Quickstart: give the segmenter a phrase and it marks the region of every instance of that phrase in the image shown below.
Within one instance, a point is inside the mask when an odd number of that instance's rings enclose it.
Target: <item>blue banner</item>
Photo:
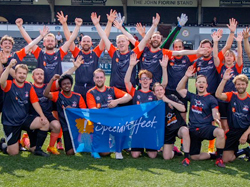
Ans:
[[[165,103],[162,101],[156,101],[147,103],[139,105],[135,105],[122,107],[118,107],[110,109],[84,109],[68,108],[65,110],[65,114],[69,129],[75,153],[76,152],[119,152],[123,149],[132,148],[145,148],[158,150],[163,146],[164,142],[165,120]]]

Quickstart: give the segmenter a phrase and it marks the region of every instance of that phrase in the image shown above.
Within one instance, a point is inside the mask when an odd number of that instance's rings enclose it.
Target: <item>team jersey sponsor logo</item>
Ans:
[[[118,63],[119,62],[119,58],[116,58],[116,62]]]
[[[172,62],[170,62],[170,66],[174,66],[174,63]]]
[[[165,116],[168,118],[167,121],[167,126],[171,126],[169,125],[173,124],[177,122],[177,119],[174,113],[169,113]]]
[[[54,56],[54,60],[57,60],[57,56]]]
[[[140,103],[140,101],[137,101],[137,105],[141,104]]]
[[[44,61],[43,64],[45,66],[48,64]]]
[[[236,111],[235,107],[232,107],[232,112],[235,113]]]
[[[153,58],[157,58],[159,56],[157,54],[153,56]]]
[[[99,95],[98,97],[97,95],[96,100],[99,101],[100,99]]]
[[[142,97],[139,95],[137,95],[137,99],[140,99]]]
[[[108,97],[107,96],[108,100],[112,100],[113,98],[110,94],[107,95]]]
[[[143,61],[146,59],[143,57],[142,60]]]
[[[72,106],[72,107],[76,107],[77,105],[76,101],[73,101]]]
[[[207,63],[209,64],[213,64],[213,61],[211,60]]]
[[[244,105],[243,110],[244,111],[248,112],[249,111],[249,107],[246,105]]]
[[[185,58],[183,61],[182,59],[182,63],[186,63],[186,62]]]
[[[25,97],[28,97],[29,95],[28,91],[25,92]]]
[[[199,66],[197,69],[197,72],[200,71],[201,68]]]
[[[200,100],[198,100],[194,99],[195,103],[195,105],[192,105],[191,108],[193,112],[200,114],[202,113],[203,106],[204,106]]]
[[[97,108],[101,108],[101,104],[99,103],[97,103]]]
[[[148,98],[149,101],[152,101],[153,99],[154,98],[150,95]]]

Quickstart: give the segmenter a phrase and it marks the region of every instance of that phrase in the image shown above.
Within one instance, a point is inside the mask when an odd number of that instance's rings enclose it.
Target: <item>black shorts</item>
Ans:
[[[137,151],[143,153],[144,153],[144,148],[131,148],[131,151]],[[158,150],[150,149],[145,149],[147,153],[148,152],[155,152]]]
[[[190,150],[190,155],[195,155],[200,154],[201,146],[201,142],[204,140],[213,140],[215,137],[213,135],[214,130],[218,127],[211,125],[206,125],[205,127],[199,128],[194,129],[196,128],[189,129],[190,139],[191,139]]]
[[[180,96],[180,95],[177,91],[171,90],[167,90],[166,88],[165,93],[166,97],[167,96],[172,94],[176,96],[184,105],[186,110],[184,110],[186,111],[181,113],[186,113],[187,111],[187,100]]]
[[[176,137],[178,137],[178,132],[181,127],[185,126],[187,125],[181,125],[183,126],[179,126],[179,127],[174,129],[172,128],[167,128],[166,126],[165,131],[165,135],[164,144],[174,144],[176,140]]]
[[[44,113],[45,117],[47,118],[49,122],[52,122],[53,120],[57,120],[53,115],[52,113]]]
[[[227,151],[233,151],[237,152],[238,151],[238,147],[240,142],[239,141],[241,137],[247,129],[230,129],[226,134],[226,141],[224,150]],[[247,141],[249,144],[250,142],[249,135]]]
[[[9,146],[14,144],[18,142],[18,141],[21,137],[21,131],[24,130],[28,132],[28,134],[32,133],[34,131],[30,129],[30,126],[31,124],[37,116],[31,115],[29,115],[26,119],[21,125],[17,126],[13,126],[5,125],[3,123],[3,129],[6,137],[7,145]]]
[[[65,152],[70,151],[68,150],[73,149],[73,147],[71,139],[69,132],[70,131],[63,131],[63,135],[65,150]]]
[[[83,86],[77,85],[75,84],[74,88],[74,92],[81,94],[81,95],[86,103],[86,94],[88,91],[90,89],[94,87],[94,85],[85,85],[87,86],[81,85]]]
[[[218,101],[219,107],[219,111],[221,119],[227,119],[228,113],[228,107],[229,103],[225,103],[225,102]]]

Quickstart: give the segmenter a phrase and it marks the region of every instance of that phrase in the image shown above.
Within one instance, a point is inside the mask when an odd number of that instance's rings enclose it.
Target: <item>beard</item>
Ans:
[[[242,94],[246,92],[246,88],[243,89],[242,87],[241,89],[237,89],[237,92],[240,94]]]
[[[156,48],[160,47],[161,43],[159,42],[155,43],[157,42],[151,42],[151,46],[154,48]]]
[[[49,46],[44,47],[47,49],[45,50],[54,50],[54,45],[53,47]]]
[[[83,51],[88,52],[90,50],[90,46],[86,45],[83,45],[82,48]]]
[[[24,77],[22,77],[19,79],[19,78],[15,78],[15,81],[20,84],[24,83],[26,80]],[[22,79],[22,80],[21,80]]]
[[[104,83],[100,85],[96,84],[96,87],[100,89],[101,88],[103,88],[104,84]]]

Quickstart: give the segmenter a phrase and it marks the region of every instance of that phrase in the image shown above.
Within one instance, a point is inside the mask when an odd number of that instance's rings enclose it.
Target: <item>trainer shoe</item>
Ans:
[[[55,155],[59,155],[60,153],[60,151],[59,153],[56,147],[52,147],[48,146],[47,148],[47,152],[48,152]]]
[[[182,165],[185,166],[189,166],[190,162],[191,161],[187,158],[186,158],[182,161]]]
[[[50,155],[46,153],[41,150],[35,150],[34,152],[34,156],[35,155],[46,157],[49,157]]]
[[[27,133],[24,133],[22,136],[21,140],[20,141],[21,146],[26,149],[29,149],[30,147],[30,141]]]
[[[173,150],[176,156],[182,156],[183,155],[181,151],[175,146],[174,146]]]
[[[57,141],[57,149],[60,150],[64,150],[64,149],[61,139],[58,143]]]
[[[121,152],[118,153],[117,151],[115,154],[116,159],[120,160],[123,159],[123,156]]]
[[[225,165],[222,159],[223,158],[217,158],[216,161],[216,163],[215,163],[218,167],[225,168]]]
[[[91,152],[91,156],[96,159],[100,159],[102,157],[98,154],[100,153],[95,152]]]
[[[7,142],[5,140],[5,138],[1,138],[0,143],[0,151],[2,151],[2,147],[3,143]]]

